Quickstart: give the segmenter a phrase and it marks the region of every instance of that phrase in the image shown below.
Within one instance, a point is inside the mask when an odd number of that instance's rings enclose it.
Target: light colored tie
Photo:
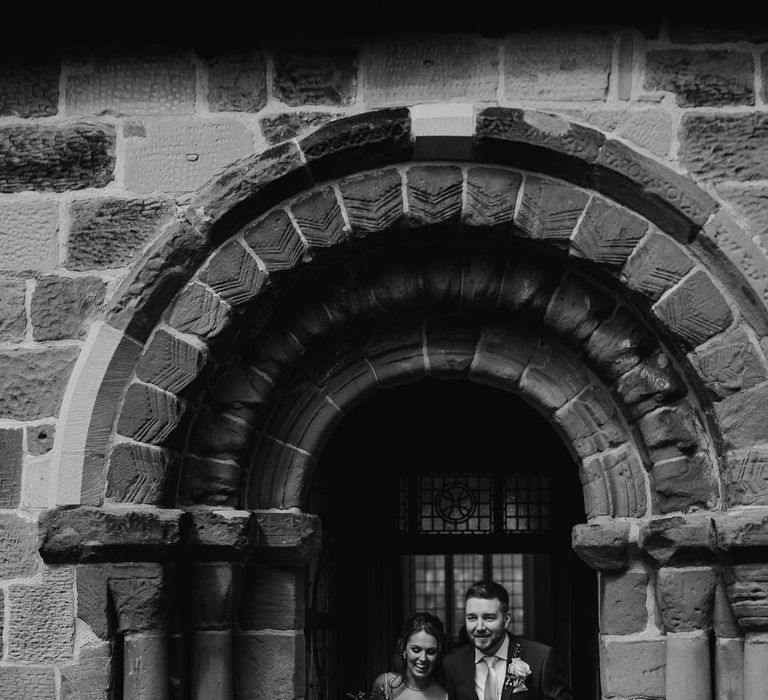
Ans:
[[[488,667],[488,671],[485,683],[483,700],[498,700],[495,680],[494,666],[497,660],[497,657],[484,656],[483,659]]]

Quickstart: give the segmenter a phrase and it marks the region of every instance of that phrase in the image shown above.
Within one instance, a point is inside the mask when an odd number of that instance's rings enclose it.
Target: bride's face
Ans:
[[[438,640],[432,635],[422,630],[410,636],[405,649],[406,655],[406,673],[414,680],[426,680],[433,674],[439,651]]]

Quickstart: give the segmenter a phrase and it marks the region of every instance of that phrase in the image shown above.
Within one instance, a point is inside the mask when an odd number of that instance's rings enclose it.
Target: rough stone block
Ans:
[[[722,473],[726,508],[741,505],[768,505],[768,446],[756,446],[730,452],[725,455]]]
[[[0,192],[18,192],[26,190],[53,191],[57,192],[104,186],[113,180],[115,159],[115,132],[113,126],[77,123],[54,127],[43,125],[6,125],[0,129]]]
[[[366,69],[366,79],[363,95],[365,102],[370,105],[414,104],[427,102],[459,100],[467,102],[495,101],[498,84],[498,49],[495,42],[486,38],[463,36],[445,36],[436,41],[425,41],[412,38],[376,42],[369,45],[363,58]]]
[[[660,610],[666,632],[675,633],[711,629],[715,590],[715,576],[712,568],[683,569],[662,567],[658,572],[656,579],[656,592]]]
[[[610,515],[614,517],[639,517],[646,513],[647,507],[646,486],[643,466],[634,449],[626,444],[583,459],[580,474],[584,488],[585,508],[589,518],[601,515]]]
[[[203,408],[196,414],[194,426],[189,437],[189,451],[193,454],[200,457],[211,457],[221,460],[232,460],[242,465],[246,463],[246,453],[253,438],[253,427],[236,417]]]
[[[67,76],[65,96],[66,111],[70,114],[106,114],[118,116],[147,115],[155,116],[189,114],[195,110],[195,67],[188,59],[180,55],[137,55],[98,55]]]
[[[242,244],[240,240],[230,240],[221,248],[217,251],[206,267],[200,274],[200,280],[205,283],[226,301],[234,306],[240,305],[258,296],[265,286],[267,281],[267,273],[260,268],[255,258]]]
[[[332,188],[325,188],[292,204],[290,208],[294,218],[310,250],[330,248],[346,241],[347,228],[335,192]]]
[[[672,120],[669,112],[661,108],[647,108],[631,106],[619,110],[611,109],[588,112],[580,114],[586,121],[600,129],[625,139],[659,156],[667,156],[670,150],[673,132]]]
[[[569,186],[528,175],[525,180],[523,194],[515,221],[516,226],[533,239],[542,240],[548,243],[566,243],[573,233],[579,218],[582,214],[589,198],[586,193]]]
[[[424,358],[421,330],[401,326],[393,331],[388,327],[386,333],[381,329],[373,334],[365,349],[365,358],[370,364],[378,380],[380,387],[397,386],[405,381],[409,381],[424,377],[426,370]]]
[[[738,558],[740,554],[747,553],[751,550],[760,554],[768,544],[768,511],[764,507],[727,513],[717,513],[713,514],[714,539],[719,552]]]
[[[306,249],[297,230],[287,213],[283,210],[276,210],[269,213],[264,217],[244,227],[243,232],[244,240],[263,262],[270,273],[290,270],[306,259]]]
[[[509,229],[509,223],[513,218],[522,177],[520,173],[499,168],[473,167],[467,171],[466,196],[463,211],[463,220],[465,225],[483,227],[500,227],[506,233]]]
[[[604,200],[595,198],[590,202],[582,219],[571,238],[570,253],[577,257],[582,257],[613,269],[621,268],[648,228],[648,223],[628,211],[615,206]]]
[[[753,388],[737,392],[715,404],[715,411],[721,428],[724,444],[727,449],[736,449],[748,447],[768,441],[768,426],[765,421],[766,411],[768,411],[768,385],[763,384]]]
[[[600,571],[613,572],[623,571],[627,569],[629,562],[629,541],[630,527],[629,523],[620,521],[606,521],[598,523],[581,523],[574,526],[572,530],[572,546],[577,555],[592,568]]]
[[[621,306],[597,327],[584,346],[589,357],[595,364],[601,374],[611,380],[615,380],[640,363],[641,359],[647,357],[657,346],[657,341],[648,331],[637,316],[626,307]]]
[[[768,379],[761,351],[747,334],[743,326],[739,326],[715,338],[712,342],[698,348],[687,356],[693,366],[712,396],[716,399],[724,398],[743,389],[748,389]]]
[[[768,622],[768,570],[763,562],[756,564],[742,564],[724,568],[723,576],[734,613],[741,627],[748,630],[753,629],[762,629]]]
[[[167,628],[171,605],[169,583],[163,576],[160,566],[156,566],[154,570],[146,571],[150,575],[143,576],[129,569],[122,571],[118,568],[111,572],[107,580],[108,591],[114,607],[118,632],[157,631]]]
[[[0,365],[4,369],[0,377],[0,417],[24,420],[33,420],[58,416],[61,401],[71,372],[79,352],[79,347],[58,347],[56,348],[34,349],[20,348],[0,352]]]
[[[169,324],[179,331],[194,334],[205,340],[210,339],[219,334],[228,324],[231,314],[231,307],[208,288],[197,282],[190,285],[180,294],[170,312],[168,320]]]
[[[0,116],[12,116],[26,118],[46,117],[56,115],[58,111],[59,93],[60,61],[52,58],[31,59],[27,57],[21,60],[4,58],[3,64],[0,68]]]
[[[609,696],[655,698],[663,698],[666,694],[665,682],[666,676],[666,648],[664,638],[654,640],[632,641],[602,640],[601,645],[601,664],[602,692]]]
[[[207,509],[200,509],[185,512],[182,521],[184,532],[184,544],[196,552],[196,556],[215,561],[227,561],[240,558],[249,553],[256,541],[257,519],[251,511],[228,509],[217,510]],[[228,580],[229,576],[223,571],[215,574],[215,563],[207,573],[201,573],[201,579],[212,579],[211,583]],[[227,571],[232,568],[226,565]]]
[[[52,449],[55,435],[55,424],[41,424],[43,425],[29,426],[26,429],[27,449],[31,455],[39,456],[46,454]]]
[[[21,578],[34,575],[38,570],[40,563],[40,558],[37,552],[36,541],[36,529],[33,522],[19,516],[15,513],[0,513],[0,567],[0,575],[5,579]],[[4,503],[3,508],[18,506],[18,502],[12,505]]]
[[[649,576],[643,571],[629,571],[621,574],[612,574],[604,573],[601,577],[600,604],[600,630],[602,634],[619,635],[633,634],[644,630],[647,623],[647,609],[646,605]]]
[[[117,424],[117,433],[138,441],[161,445],[179,425],[185,408],[175,395],[146,384],[136,382],[130,385],[126,393]]]
[[[303,568],[291,567],[264,567],[255,566],[247,568],[246,581],[239,611],[239,621],[241,628],[251,630],[300,630],[304,624],[304,575]]]
[[[176,471],[178,458],[168,451],[136,443],[118,443],[112,449],[109,456],[106,497],[117,502],[138,503],[161,505],[168,500],[167,485]]]
[[[99,278],[91,277],[81,277],[73,278],[53,276],[46,276],[37,281],[32,297],[31,306],[31,318],[33,330],[33,338],[38,341],[67,339],[72,338],[84,338],[87,332],[89,323],[100,311],[106,295],[106,283]]]
[[[335,106],[348,105],[354,101],[357,90],[357,59],[355,51],[343,48],[332,50],[277,50],[274,56],[273,93],[276,98],[291,106],[318,105],[331,105]]]
[[[303,634],[288,635],[279,633],[262,632],[248,635],[237,635],[234,640],[234,666],[244,671],[235,675],[235,689],[236,697],[247,697],[251,700],[272,700],[285,697],[304,697],[305,689],[305,671],[303,661],[306,655],[306,641]]]
[[[76,664],[61,666],[61,700],[108,700],[111,686],[111,663],[110,644],[106,642],[95,644],[89,644],[79,648],[79,659]]]
[[[694,262],[684,251],[682,247],[669,237],[653,229],[647,236],[643,239],[629,258],[621,271],[620,280],[631,289],[654,301],[658,300],[662,294],[673,286],[693,268]]]
[[[226,111],[255,113],[263,108],[267,101],[266,76],[266,63],[262,52],[240,52],[223,54],[207,61],[208,93],[208,104],[211,111],[217,112]]]
[[[694,51],[682,49],[673,50],[649,51],[646,55],[646,64],[644,88],[650,90],[673,91],[676,96],[676,104],[681,107],[723,106],[734,105],[754,105],[754,61],[751,53],[717,50]]]
[[[35,201],[0,202],[0,269],[8,271],[46,271],[58,266],[58,202],[40,199]]]
[[[654,305],[653,310],[656,316],[688,347],[694,347],[723,331],[729,326],[733,318],[731,309],[723,295],[706,272],[702,270],[698,270],[685,279]]]
[[[768,115],[761,112],[745,112],[700,114],[692,112],[683,116],[680,129],[680,141],[679,156],[681,165],[693,174],[707,181],[730,180],[740,181],[763,180],[768,176]]]
[[[260,120],[261,131],[268,144],[273,145],[297,137],[342,115],[340,113],[299,111],[301,112],[290,112],[264,117]]]
[[[159,234],[161,225],[168,221],[173,214],[174,202],[167,200],[145,199],[128,199],[108,197],[96,199],[79,199],[72,202],[70,209],[70,223],[67,247],[66,267],[71,270],[84,270],[121,267],[136,261],[142,247],[155,236]]]
[[[642,434],[652,460],[657,461],[679,456],[680,453],[689,454],[695,451],[705,442],[704,431],[699,418],[689,403],[682,403],[675,406],[665,406],[647,414],[640,419],[638,423],[639,430]]]
[[[630,407],[630,413],[634,416],[639,416],[658,407],[668,404],[670,400],[683,396],[687,392],[680,376],[665,353],[659,348],[619,378],[615,384],[615,388],[625,405]]]
[[[182,505],[202,504],[212,506],[222,506],[233,507],[237,506],[240,494],[240,483],[243,476],[243,469],[238,463],[231,460],[219,460],[211,458],[201,459],[187,456],[183,462],[178,501]]]
[[[354,237],[363,236],[368,233],[390,228],[403,217],[402,181],[398,171],[392,169],[378,172],[375,177],[364,175],[348,178],[339,185]]]
[[[566,275],[550,301],[544,316],[544,323],[557,334],[571,344],[578,345],[588,339],[598,326],[602,322],[611,314],[615,305],[614,299],[582,278],[574,275]]]
[[[22,584],[18,583],[9,585],[7,590],[8,622],[8,639],[7,660],[26,663],[53,663],[71,660],[73,653],[75,619],[74,608],[74,570],[70,567],[44,570],[42,580]]]
[[[125,187],[131,191],[144,194],[164,192],[190,192],[198,189],[233,162],[252,154],[254,146],[252,133],[241,123],[234,121],[197,121],[189,119],[147,121],[144,136],[127,138],[125,142],[125,156],[124,173]]]
[[[622,444],[627,441],[627,433],[623,425],[619,410],[613,403],[610,395],[602,386],[594,385],[587,388],[557,411],[554,415],[554,421],[568,438],[569,442],[580,456],[585,457]]]
[[[712,558],[712,552],[710,548],[711,522],[710,517],[689,515],[658,518],[649,521],[640,527],[638,544],[642,552],[657,566],[679,566],[710,563]]]
[[[552,297],[559,286],[564,275],[562,269],[555,265],[550,258],[546,262],[532,258],[521,258],[510,261],[505,271],[498,302],[499,309],[522,320],[530,320],[537,323],[542,319]]]
[[[26,282],[22,280],[6,279],[0,283],[0,342],[21,342],[24,338],[27,323],[25,306],[26,292]]]
[[[480,331],[475,324],[458,322],[452,319],[433,319],[425,324],[424,332],[425,336],[424,349],[427,356],[427,375],[433,377],[447,377],[454,378],[466,375],[472,363]]]
[[[730,206],[736,219],[742,224],[747,232],[758,241],[762,250],[768,249],[768,188],[754,185],[748,186],[738,183],[718,183],[717,192]]]
[[[718,490],[709,456],[703,453],[691,454],[672,458],[657,462],[652,466],[652,487],[657,499],[658,512],[665,513],[680,511],[699,510],[714,507],[718,499]]]
[[[193,345],[161,329],[156,331],[142,353],[135,369],[138,379],[177,394],[195,379],[206,362],[207,350],[203,347]]]
[[[0,668],[0,697],[9,698],[24,698],[24,700],[49,700],[55,697],[56,689],[54,666],[32,666],[26,665],[5,665]]]
[[[23,459],[23,429],[3,428],[0,432],[0,508],[18,508],[21,489],[21,483]]]
[[[584,389],[593,384],[595,380],[581,362],[556,350],[546,343],[542,343],[535,352],[520,378],[520,388],[528,395],[535,398],[543,408],[553,411],[558,409]]]
[[[217,374],[210,385],[209,399],[213,407],[227,412],[253,424],[257,422],[264,408],[268,404],[273,391],[273,386],[261,373],[250,367],[237,364],[233,364]]]
[[[458,223],[461,209],[463,174],[460,168],[451,166],[430,166],[413,166],[406,171],[406,194],[409,208],[408,219],[410,224],[415,226],[442,223]]]

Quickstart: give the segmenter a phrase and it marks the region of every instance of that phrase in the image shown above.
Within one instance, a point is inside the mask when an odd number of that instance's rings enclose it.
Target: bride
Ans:
[[[447,700],[447,693],[442,683],[442,659],[446,650],[446,635],[441,620],[428,612],[417,612],[405,620],[393,659],[393,671],[380,674],[374,682],[373,689],[376,694],[389,700]]]

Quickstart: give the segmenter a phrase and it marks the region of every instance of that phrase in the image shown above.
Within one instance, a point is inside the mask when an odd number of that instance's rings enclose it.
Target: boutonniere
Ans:
[[[521,657],[521,645],[516,643],[513,651],[512,660],[508,665],[504,685],[504,689],[512,686],[512,694],[528,690],[525,682],[531,671],[530,667]]]

